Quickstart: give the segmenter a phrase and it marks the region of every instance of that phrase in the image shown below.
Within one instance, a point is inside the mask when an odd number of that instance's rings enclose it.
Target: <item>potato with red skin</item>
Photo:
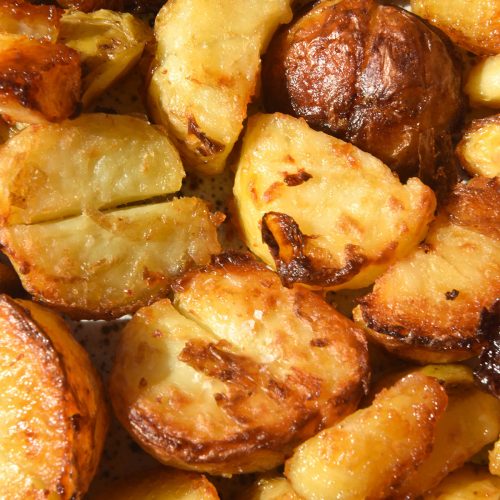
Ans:
[[[458,120],[462,106],[461,77],[459,66],[443,37],[412,14],[394,6],[380,5],[372,0],[326,0],[318,3],[307,13],[279,33],[271,44],[263,65],[263,96],[268,111],[279,111],[306,119],[309,125],[348,141],[379,158],[405,179],[420,173],[421,178],[430,185],[443,173],[452,176],[454,169],[448,166],[450,156],[448,131]],[[444,158],[436,158],[436,151],[444,151]],[[450,173],[438,170],[450,168]]]

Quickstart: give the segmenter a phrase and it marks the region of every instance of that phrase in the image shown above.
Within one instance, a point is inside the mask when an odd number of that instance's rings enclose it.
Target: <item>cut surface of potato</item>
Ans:
[[[141,119],[126,116],[97,114],[85,114],[76,119],[56,124],[41,124],[28,127],[0,147],[0,218],[4,225],[25,224],[58,219],[147,199],[176,192],[180,189],[184,172],[178,153],[165,134]]]
[[[302,498],[295,492],[287,479],[283,477],[275,476],[271,476],[267,477],[262,477],[256,480],[255,484],[249,489],[243,493],[242,498],[245,500],[299,500]]]
[[[472,175],[478,175],[486,177],[491,177],[500,176],[500,114],[499,114],[482,119],[474,120],[466,131],[462,140],[457,147],[457,153],[464,168]]]
[[[367,351],[362,332],[315,294],[307,290],[283,288],[277,275],[248,256],[230,254],[214,258],[213,264],[201,270],[188,273],[176,285],[173,303],[165,299],[137,312],[125,329],[119,345],[111,380],[111,398],[118,418],[142,447],[165,464],[217,474],[227,474],[269,470],[280,464],[296,445],[355,410],[367,381]]]
[[[484,106],[496,109],[500,109],[500,54],[486,58],[474,66],[470,72],[464,90],[468,95],[472,105],[479,106]]]
[[[0,32],[26,36],[33,38],[55,41],[58,35],[60,18],[62,14],[62,10],[52,5],[35,5],[23,0],[0,0]]]
[[[2,294],[0,298],[0,404],[0,481],[2,497],[12,499],[37,498],[80,498],[86,491],[97,467],[107,426],[107,411],[100,382],[85,351],[73,338],[66,324],[53,313],[35,304],[25,301],[15,301]]]
[[[483,317],[494,305],[500,294],[500,178],[489,179],[476,177],[466,185],[459,184],[447,204],[433,224],[424,243],[408,256],[398,262],[376,281],[373,291],[360,300],[360,305],[354,311],[355,320],[368,327],[372,338],[399,356],[423,362],[447,362],[470,358],[478,354],[486,341],[481,326]]]
[[[205,476],[196,473],[164,468],[159,468],[133,475],[125,480],[114,482],[92,496],[92,500],[218,500],[219,497],[215,488]]]
[[[174,201],[105,212],[90,213],[60,221],[41,223],[33,225],[17,225],[1,228],[0,239],[8,256],[19,274],[25,288],[38,300],[48,303],[77,317],[101,318],[116,317],[126,314],[166,294],[173,280],[192,265],[208,264],[211,255],[220,251],[215,224],[205,202],[196,198],[181,198]]]
[[[260,74],[260,55],[265,49],[272,35],[279,25],[290,21],[292,14],[289,0],[258,0],[250,2],[243,0],[169,0],[160,11],[155,22],[155,34],[158,44],[154,69],[149,89],[149,108],[155,120],[169,128],[187,165],[204,173],[213,174],[223,170],[227,158],[240,134],[247,111],[247,105],[256,91]]]
[[[237,168],[234,190],[238,219],[245,243],[253,252],[267,263],[276,267],[283,281],[288,284],[299,283],[324,289],[361,288],[370,284],[392,263],[412,250],[425,235],[435,207],[435,197],[432,191],[414,177],[404,186],[383,163],[352,145],[309,128],[303,120],[277,113],[272,115],[257,115],[250,118]]]
[[[500,476],[500,439],[496,441],[496,442],[493,448],[489,453],[489,469],[491,473],[497,476]]]
[[[496,0],[410,0],[412,11],[443,31],[458,45],[479,55],[491,55],[500,53],[500,2]]]
[[[74,50],[61,44],[38,40],[33,40],[23,36],[0,34],[0,112],[4,118],[14,122],[33,123],[48,121],[57,121],[67,118],[75,112],[80,97],[81,73],[79,56]]]
[[[103,92],[135,66],[142,54],[146,43],[153,38],[152,31],[147,24],[127,13],[120,13],[103,9],[88,14],[80,11],[69,11],[62,16],[59,41],[76,50],[80,55],[83,70],[82,91],[82,103],[85,108]]]
[[[436,379],[416,373],[407,376],[388,389],[382,391],[368,408],[359,410],[336,425],[321,432],[298,447],[285,465],[285,474],[298,494],[308,500],[337,498],[357,500],[363,498],[377,499],[387,498],[405,477],[429,455],[434,438],[436,423],[446,407],[447,395]]]

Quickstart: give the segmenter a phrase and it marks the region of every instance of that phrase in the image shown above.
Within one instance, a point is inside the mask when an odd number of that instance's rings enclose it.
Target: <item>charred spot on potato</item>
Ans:
[[[210,138],[202,131],[194,117],[190,115],[187,122],[188,134],[192,134],[200,141],[201,145],[197,147],[197,150],[200,155],[207,157],[223,152],[225,148],[224,144]]]
[[[284,181],[286,185],[290,187],[297,186],[307,181],[312,178],[312,174],[308,173],[303,169],[299,169],[298,173],[293,174],[286,172],[284,174]]]

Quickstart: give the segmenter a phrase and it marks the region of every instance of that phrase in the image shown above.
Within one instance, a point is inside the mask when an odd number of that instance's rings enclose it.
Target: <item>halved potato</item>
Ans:
[[[108,419],[106,406],[100,381],[85,351],[73,338],[66,324],[55,314],[30,302],[11,299],[3,294],[0,298],[0,357],[1,361],[0,378],[0,488],[3,497],[11,499],[38,498],[62,499],[79,498],[85,493],[96,470],[103,446]]]
[[[62,14],[62,10],[52,5],[34,5],[24,0],[0,0],[0,32],[27,36],[31,38],[43,39],[50,41],[56,41],[58,35],[60,18]]]
[[[226,3],[216,0],[170,0],[161,9],[155,21],[155,34],[158,44],[148,96],[150,111],[156,121],[168,127],[187,165],[207,174],[222,172],[227,158],[240,134],[247,112],[247,104],[256,93],[260,74],[260,57],[278,26],[291,20],[291,0],[260,0],[256,1],[234,0]]]
[[[397,491],[397,487],[430,453],[436,430],[436,425],[447,404],[446,393],[437,380],[419,373],[408,375],[391,387],[378,394],[371,406],[357,411],[338,424],[321,432],[298,447],[285,465],[285,474],[298,494],[306,499],[324,499],[337,498],[357,500],[363,498],[378,499],[387,498]]]
[[[80,55],[83,73],[82,88],[82,103],[85,108],[102,93],[133,68],[140,58],[147,42],[153,39],[153,32],[146,23],[127,13],[119,13],[104,9],[88,14],[83,12],[71,10],[65,13],[61,20],[59,41],[77,51]]]
[[[496,109],[500,109],[500,54],[486,58],[475,65],[470,72],[464,90],[470,99],[472,106],[484,106]]]
[[[159,468],[133,475],[125,480],[113,482],[92,495],[92,500],[218,500],[219,497],[215,488],[205,476],[196,473],[164,468]]]
[[[488,177],[500,176],[500,113],[483,119],[474,120],[465,132],[464,137],[458,145],[456,150],[462,165],[471,175],[478,175]]]
[[[482,319],[487,310],[491,309],[500,295],[500,178],[489,179],[476,177],[466,185],[460,183],[432,226],[424,243],[405,258],[398,262],[376,281],[373,291],[360,300],[360,305],[354,311],[355,320],[367,327],[371,338],[399,356],[422,362],[448,362],[470,358],[478,354],[487,341],[481,327]]]
[[[176,192],[181,188],[184,171],[178,154],[166,135],[143,120],[128,116],[97,114],[85,114],[76,119],[56,124],[34,125],[23,130],[0,147],[0,219],[4,225],[25,224],[58,219],[147,199]]]
[[[491,473],[497,476],[500,476],[500,439],[496,441],[496,442],[493,448],[489,453],[489,469]]]
[[[138,311],[123,332],[111,377],[111,398],[118,418],[142,447],[164,464],[216,474],[228,474],[270,470],[280,464],[297,444],[353,411],[364,391],[368,373],[366,344],[361,331],[310,290],[283,288],[277,275],[249,256],[229,254],[215,258],[212,265],[189,273],[176,285],[173,303],[165,300]]]
[[[75,112],[80,98],[81,72],[79,56],[74,50],[61,44],[31,39],[18,35],[0,34],[0,112],[2,116],[10,121],[26,123],[35,123],[47,121],[57,121],[67,118]]]
[[[78,318],[111,318],[130,313],[167,293],[174,279],[191,266],[208,264],[211,255],[220,252],[216,231],[217,224],[204,202],[196,198],[180,198],[173,201],[104,212],[93,212],[59,221],[25,225],[21,224],[0,228],[0,242],[18,273],[26,290],[37,300],[45,302]]]
[[[283,477],[270,475],[266,475],[257,479],[254,485],[242,494],[241,498],[245,500],[299,500],[302,498],[295,492],[287,479]]]
[[[257,115],[250,118],[237,168],[234,190],[237,213],[244,240],[250,249],[268,264],[275,266],[285,284],[299,283],[326,289],[361,288],[370,284],[397,259],[409,253],[425,235],[435,207],[435,197],[432,191],[414,177],[404,186],[383,163],[352,145],[309,128],[305,121],[277,113],[272,115]]]
[[[410,0],[412,12],[422,17],[443,31],[458,45],[479,55],[491,55],[500,53],[500,2],[496,0]]]

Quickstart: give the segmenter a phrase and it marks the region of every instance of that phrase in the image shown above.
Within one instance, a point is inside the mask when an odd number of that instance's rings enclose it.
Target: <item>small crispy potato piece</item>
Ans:
[[[367,351],[364,337],[351,321],[339,314],[318,296],[308,290],[283,288],[277,275],[249,256],[228,254],[214,259],[213,264],[199,271],[190,272],[176,285],[173,303],[165,300],[140,310],[126,327],[120,342],[111,377],[111,397],[117,417],[142,447],[164,464],[216,474],[227,474],[269,470],[282,463],[296,445],[355,410],[367,381]]]
[[[130,476],[125,480],[113,482],[92,495],[92,500],[218,500],[219,497],[215,488],[205,476],[196,473],[164,468],[158,468]]]
[[[383,163],[352,145],[309,128],[303,120],[277,113],[272,115],[257,115],[250,118],[237,168],[234,191],[238,219],[245,243],[258,256],[268,264],[276,267],[283,281],[288,284],[299,283],[313,287],[326,289],[361,288],[370,284],[396,260],[411,251],[425,235],[435,207],[435,197],[432,191],[414,177],[404,186]]]
[[[486,177],[491,177],[500,176],[500,114],[499,114],[482,119],[474,120],[465,132],[464,137],[458,145],[456,151],[463,167],[472,175],[478,175]]]
[[[484,106],[496,109],[500,109],[500,54],[486,58],[475,65],[470,72],[464,89],[470,100],[473,106]]]
[[[58,36],[60,19],[62,14],[62,10],[53,5],[34,5],[24,0],[0,0],[0,32],[27,36],[31,38],[41,39],[55,42]]]
[[[76,51],[62,44],[30,39],[24,36],[0,34],[0,113],[10,121],[26,123],[36,123],[48,121],[58,121],[67,118],[75,112],[80,98],[81,76],[80,60]]]
[[[157,122],[167,126],[175,139],[186,165],[207,174],[214,174],[223,171],[226,160],[241,132],[247,113],[247,105],[256,92],[260,75],[260,57],[278,26],[291,20],[290,0],[235,0],[222,2],[218,0],[169,0],[160,11],[155,22],[155,34],[158,44],[148,96],[150,112]]]
[[[360,299],[360,305],[354,311],[355,320],[366,326],[372,339],[399,356],[421,362],[447,362],[467,359],[479,354],[487,340],[483,334],[482,322],[485,312],[492,308],[500,295],[500,178],[489,179],[476,177],[466,185],[459,184],[431,228],[425,242],[408,256],[395,264],[377,280],[371,293]]]
[[[357,500],[363,498],[377,499],[387,498],[405,477],[428,456],[432,448],[437,421],[446,408],[447,396],[437,380],[416,372],[405,377],[390,388],[382,391],[368,408],[359,410],[336,425],[321,432],[298,447],[285,465],[285,474],[295,491],[307,500],[338,498]]]
[[[0,298],[0,356],[1,360],[0,381],[0,481],[2,497],[12,499],[37,498],[80,498],[85,493],[96,470],[103,446],[108,421],[107,410],[100,381],[85,351],[73,338],[66,324],[54,313],[28,301],[13,300],[3,294]]]
[[[462,468],[454,472],[444,479],[440,485],[430,492],[423,496],[423,500],[482,500],[480,499],[497,500],[500,496],[500,478],[490,475],[486,469],[477,466],[467,465]]]
[[[32,225],[16,225],[0,229],[0,240],[6,253],[19,274],[24,287],[35,298],[66,312],[76,318],[110,318],[128,314],[166,294],[173,280],[193,265],[208,264],[211,255],[220,252],[216,231],[216,224],[204,201],[196,198],[181,198],[168,202],[135,207],[101,213],[95,212],[63,220]]]
[[[287,479],[279,476],[266,475],[257,479],[252,487],[243,493],[242,498],[244,500],[301,500],[301,497],[295,492]]]
[[[493,448],[489,453],[489,469],[491,473],[497,476],[500,476],[500,439],[496,441],[496,442]]]
[[[69,11],[62,16],[59,41],[76,50],[80,55],[83,70],[82,91],[82,103],[84,108],[88,107],[96,98],[132,69],[139,60],[148,41],[152,40],[153,36],[152,31],[146,23],[127,13],[120,13],[102,9],[89,14],[77,11]]]
[[[500,0],[411,0],[411,8],[414,13],[422,17],[440,29],[450,37],[452,41],[463,48],[480,55],[492,55],[500,53]]]
[[[128,116],[97,114],[85,114],[76,119],[55,124],[42,124],[28,127],[12,138],[0,148],[0,219],[4,225],[25,224],[53,220],[117,206],[175,192],[181,188],[184,171],[178,154],[166,135],[143,120]]]

